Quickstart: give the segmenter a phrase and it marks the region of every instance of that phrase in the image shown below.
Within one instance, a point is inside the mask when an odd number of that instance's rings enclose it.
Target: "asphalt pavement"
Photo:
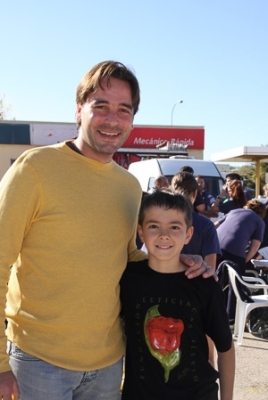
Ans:
[[[242,345],[237,346],[237,339],[234,338],[236,357],[236,369],[234,393],[233,400],[268,400],[268,340],[258,339],[249,333],[245,332]]]

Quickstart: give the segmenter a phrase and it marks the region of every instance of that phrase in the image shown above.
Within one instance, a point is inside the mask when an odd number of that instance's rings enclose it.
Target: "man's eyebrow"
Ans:
[[[101,104],[99,103],[109,104],[109,101],[105,100],[107,99],[96,98],[94,99],[92,99],[95,104]],[[118,104],[121,104],[119,105],[125,107],[132,111],[133,109],[133,108],[132,104],[127,103],[123,102]]]

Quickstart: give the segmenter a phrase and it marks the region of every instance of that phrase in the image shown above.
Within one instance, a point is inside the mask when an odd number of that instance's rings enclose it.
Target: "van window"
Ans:
[[[223,178],[215,177],[211,177],[203,176],[204,180],[205,180],[206,186],[207,191],[211,194],[216,198],[219,194],[221,191],[224,182]],[[173,176],[167,176],[167,177],[170,183],[171,181]],[[152,179],[154,182],[154,179],[153,178],[149,178]]]
[[[154,182],[155,178],[154,177],[150,177],[149,179],[148,186],[148,191],[154,187]]]

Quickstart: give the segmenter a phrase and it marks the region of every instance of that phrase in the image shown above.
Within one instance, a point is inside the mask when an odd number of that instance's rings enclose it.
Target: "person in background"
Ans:
[[[217,197],[214,203],[210,209],[214,212],[226,214],[232,210],[235,209],[244,207],[247,201],[243,189],[242,185],[240,180],[233,180],[222,186],[221,193]],[[226,198],[226,189],[228,193],[228,198]]]
[[[194,170],[191,166],[185,165],[186,166],[182,166],[179,171],[180,172],[187,172],[193,175],[194,175]]]
[[[148,192],[151,193],[156,190],[159,189],[163,188],[167,188],[169,187],[169,183],[168,178],[164,175],[160,175],[155,179],[153,188]]]
[[[205,210],[203,214],[204,215],[209,218],[216,218],[218,217],[218,213],[211,210],[211,208],[213,205],[216,199],[215,198],[212,194],[209,193],[205,186],[206,186],[204,177],[200,175],[196,175],[195,178],[197,182],[198,186],[199,194],[200,192],[203,201],[205,205]]]
[[[200,214],[204,214],[205,212],[205,205],[201,195],[198,190],[194,204],[194,211],[200,213]],[[194,170],[191,166],[187,166],[187,165],[180,168],[179,172],[187,172],[193,175],[194,175]]]
[[[265,203],[264,203],[266,207],[266,213],[264,218],[265,228],[264,234],[263,236],[263,240],[261,244],[260,248],[268,247],[268,183],[266,183],[263,187],[264,194],[266,198]]]
[[[261,249],[261,246],[254,257],[254,259],[261,260],[268,260],[268,247],[262,247]]]
[[[268,183],[265,183],[265,185],[263,187],[264,194],[268,201]]]
[[[242,186],[244,191],[245,196],[247,201],[251,200],[253,198],[252,195],[252,191],[251,193],[250,189],[246,188],[245,185],[244,179],[241,177]]]
[[[0,274],[2,331],[0,337],[0,398],[18,400],[94,399],[119,400],[123,358],[125,346],[120,316],[119,282],[128,260],[142,260],[147,256],[136,248],[136,237],[137,219],[142,192],[140,185],[136,178],[112,160],[114,154],[123,144],[132,130],[134,117],[139,108],[140,94],[138,81],[132,71],[121,63],[113,61],[105,61],[98,64],[85,74],[78,86],[76,96],[76,118],[78,129],[77,138],[53,145],[30,149],[22,154],[11,166],[0,182]],[[185,272],[190,279],[200,274],[207,278],[212,273],[211,269],[194,257],[181,256],[191,267]],[[7,319],[7,332],[4,332],[4,320]]]
[[[193,223],[194,231],[191,240],[183,247],[183,253],[188,254],[200,254],[206,263],[216,269],[216,265],[217,255],[221,253],[216,229],[212,221],[193,210]],[[190,202],[193,205],[198,192],[198,185],[196,180],[193,175],[187,172],[180,172],[173,176],[171,183],[171,188],[180,194],[185,196]],[[193,249],[195,253],[191,253]]]
[[[232,400],[235,368],[235,359],[234,346],[220,287],[212,277],[204,281],[200,278],[193,281],[187,280],[184,275],[185,267],[178,259],[178,255],[191,239],[193,231],[192,222],[192,208],[189,202],[184,196],[167,189],[150,194],[143,199],[139,216],[138,232],[148,251],[148,260],[129,263],[120,281],[122,308],[122,315],[125,323],[127,347],[126,354],[125,380],[121,400],[178,400],[218,400],[218,378],[220,385],[221,399]],[[208,350],[206,335],[214,339],[218,355],[218,373],[208,361]]]
[[[266,210],[265,206],[262,202],[255,200],[249,200],[243,208],[239,208],[232,210],[215,222],[221,250],[221,255],[218,256],[217,264],[219,265],[223,260],[229,260],[237,264],[237,271],[241,276],[245,275],[246,264],[254,257],[258,250],[262,241],[265,225],[263,219]],[[232,325],[235,319],[236,301],[235,295],[230,285],[228,291],[228,295],[226,301],[226,305],[230,323]]]
[[[226,174],[226,184],[228,185],[231,181],[236,180],[240,180],[246,197],[247,202],[248,201],[252,199],[251,191],[244,187],[244,180],[242,176],[237,173],[233,172],[229,172],[231,173]]]

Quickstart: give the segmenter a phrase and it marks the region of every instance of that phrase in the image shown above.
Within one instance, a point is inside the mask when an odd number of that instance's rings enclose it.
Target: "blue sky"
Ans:
[[[67,1],[57,0],[1,1],[0,26],[1,30],[0,97],[4,96],[5,103],[13,106],[7,117],[18,120],[74,122],[76,88],[83,74],[98,62],[109,59],[120,61],[132,68],[140,82],[141,92],[140,110],[135,118],[135,125],[170,125],[172,109],[177,101],[184,100],[174,108],[173,125],[205,127],[205,159],[210,159],[211,154],[239,146],[259,146],[268,144],[268,0],[138,0],[134,2],[119,0],[71,0]]]

